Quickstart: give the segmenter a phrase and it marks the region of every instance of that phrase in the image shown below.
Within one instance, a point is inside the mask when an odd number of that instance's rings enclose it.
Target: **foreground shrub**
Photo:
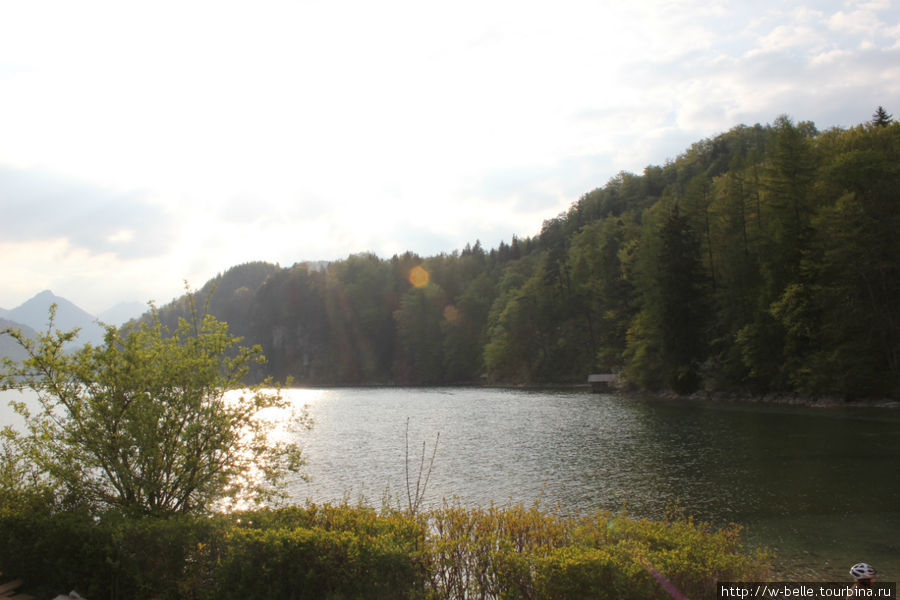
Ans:
[[[409,598],[422,595],[423,576],[416,550],[422,535],[415,521],[390,516],[380,517],[371,510],[346,507],[340,510],[312,508],[306,511],[242,513],[242,519],[231,516],[201,517],[186,516],[126,518],[112,512],[96,519],[84,514],[0,514],[0,535],[7,543],[0,545],[0,572],[24,581],[24,590],[37,597],[50,597],[74,589],[85,597],[118,599],[147,598],[171,599],[288,598],[306,599],[349,598]],[[295,516],[299,525],[288,523]],[[262,527],[252,520],[257,516]]]
[[[240,514],[240,523],[228,530],[223,538],[213,542],[214,549],[206,559],[212,566],[214,599],[276,598],[318,598],[400,599],[422,597],[425,578],[417,555],[424,532],[417,522],[397,514],[379,515],[371,508],[357,507],[310,506],[305,508],[291,508],[278,511],[261,511]]]
[[[669,586],[692,598],[714,597],[716,580],[758,580],[766,577],[768,557],[764,552],[749,553],[741,546],[738,526],[716,529],[685,517],[660,521],[638,520],[603,512],[587,517],[563,517],[532,507],[466,509],[456,505],[446,505],[428,513],[430,528],[427,555],[430,592],[434,598],[573,599],[587,598],[634,599],[670,598],[664,586]]]
[[[23,592],[45,598],[74,589],[88,598],[229,599],[263,598],[284,599],[572,599],[593,598],[640,599],[669,598],[664,586],[672,586],[690,598],[713,597],[716,581],[765,579],[767,556],[742,549],[738,527],[715,529],[688,519],[648,521],[601,513],[587,517],[566,517],[536,508],[465,508],[454,503],[416,515],[351,506],[312,506],[261,510],[208,517],[185,516],[128,518],[113,512],[96,517],[78,513],[1,512],[0,517],[0,570],[6,577],[24,580]]]
[[[196,560],[195,551],[207,540],[216,537],[216,520],[178,516],[163,518],[126,518],[111,512],[97,519],[85,513],[29,514],[0,514],[0,535],[7,542],[0,546],[0,570],[23,580],[27,592],[37,597],[51,597],[75,589],[88,598],[178,598],[191,596],[182,594],[191,579]]]

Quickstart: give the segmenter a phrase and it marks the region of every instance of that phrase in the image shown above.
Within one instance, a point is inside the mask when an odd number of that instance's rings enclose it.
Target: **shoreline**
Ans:
[[[900,409],[900,399],[884,398],[868,398],[846,399],[836,395],[815,396],[783,393],[753,394],[748,392],[700,391],[685,395],[681,395],[671,391],[655,391],[613,387],[608,390],[593,393],[649,398],[665,401],[681,400],[788,406],[819,408],[877,408]],[[547,383],[531,384],[467,382],[421,385],[409,385],[389,383],[297,385],[287,386],[282,389],[358,389],[369,388],[382,389],[477,388],[526,390],[580,390],[591,392],[591,385],[587,383]]]
[[[705,401],[719,403],[733,403],[831,409],[829,408],[875,408],[900,409],[900,400],[885,398],[863,398],[850,400],[836,396],[812,396],[797,394],[773,394],[756,395],[748,393],[730,392],[698,392],[688,395],[679,395],[673,392],[652,392],[638,391],[630,392],[622,390],[618,393],[629,394],[645,397],[653,397],[663,400],[686,400]]]

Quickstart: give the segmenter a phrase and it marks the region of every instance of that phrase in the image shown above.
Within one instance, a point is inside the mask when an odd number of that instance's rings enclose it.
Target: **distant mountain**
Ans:
[[[77,338],[80,343],[99,344],[103,339],[103,330],[97,321],[97,317],[93,316],[66,299],[55,295],[50,290],[45,290],[16,308],[6,311],[4,317],[9,320],[25,325],[37,331],[46,330],[49,314],[49,306],[54,303],[58,306],[54,324],[57,329],[67,331],[77,327],[81,330]]]
[[[13,338],[7,335],[0,335],[0,357],[7,357],[14,360],[19,361],[26,357],[25,352]],[[28,337],[36,337],[35,330],[23,324],[0,317],[0,330],[8,328],[19,329]],[[2,311],[7,314],[10,311]]]
[[[21,329],[27,337],[36,337],[38,331],[46,331],[50,305],[56,303],[57,309],[54,327],[62,331],[67,331],[77,327],[80,331],[77,340],[78,345],[89,343],[96,345],[102,343],[104,331],[99,322],[119,326],[144,314],[148,309],[147,305],[137,302],[122,302],[101,313],[97,318],[66,299],[47,290],[38,294],[18,307],[11,309],[0,309],[0,330],[7,327]],[[22,360],[25,356],[24,352],[10,336],[0,336],[0,356],[5,356],[15,360]]]
[[[136,301],[130,302],[122,302],[100,313],[98,317],[101,322],[112,325],[122,325],[133,319],[136,319],[148,311],[148,304]]]

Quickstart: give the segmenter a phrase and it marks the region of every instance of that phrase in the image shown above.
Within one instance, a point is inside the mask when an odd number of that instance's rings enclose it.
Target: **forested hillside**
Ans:
[[[282,267],[258,262],[235,267],[207,284],[199,295],[214,289],[209,309],[247,342],[260,344],[269,360],[266,371],[279,380],[291,376],[302,384],[436,384],[486,380],[505,383],[584,382],[588,373],[614,371],[635,387],[688,393],[698,389],[862,396],[897,396],[900,382],[900,125],[884,118],[854,128],[818,131],[813,123],[781,117],[769,126],[741,126],[696,144],[665,166],[648,166],[641,175],[623,173],[577,200],[566,213],[544,223],[538,235],[486,250],[477,242],[461,251],[424,258],[409,253],[384,259],[365,253],[326,265]],[[160,310],[169,322],[188,310],[185,297]]]

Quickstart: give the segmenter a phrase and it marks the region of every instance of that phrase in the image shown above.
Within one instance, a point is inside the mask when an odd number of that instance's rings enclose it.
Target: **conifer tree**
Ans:
[[[876,112],[872,115],[873,117],[871,124],[877,127],[884,127],[889,125],[893,122],[892,115],[887,113],[882,106],[878,106]]]

